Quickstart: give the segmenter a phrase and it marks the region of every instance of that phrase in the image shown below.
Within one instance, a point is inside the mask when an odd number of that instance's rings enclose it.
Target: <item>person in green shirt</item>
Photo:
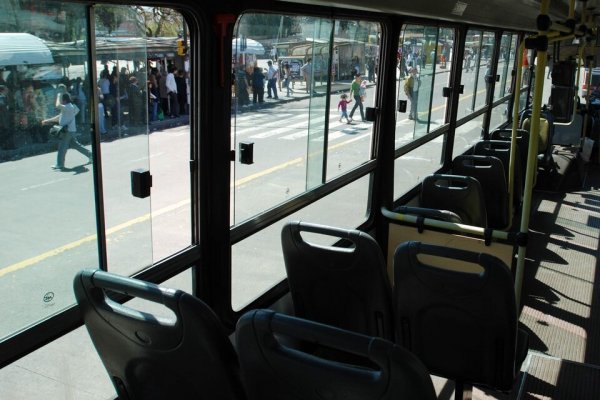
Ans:
[[[360,110],[361,118],[364,123],[365,119],[362,99],[360,93],[362,77],[359,72],[357,73],[354,80],[352,81],[351,86],[350,95],[352,95],[355,101],[355,103],[349,115],[351,122],[355,111],[358,107]]]

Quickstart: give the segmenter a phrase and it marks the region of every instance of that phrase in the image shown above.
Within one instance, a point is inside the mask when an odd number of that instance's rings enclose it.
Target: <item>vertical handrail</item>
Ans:
[[[535,83],[531,118],[527,168],[526,173],[522,212],[520,230],[521,235],[527,235],[529,226],[532,201],[533,185],[535,175],[537,171],[536,163],[538,148],[538,132],[540,128],[540,123],[541,107],[543,91],[543,85],[545,77],[545,70],[547,59],[547,39],[546,35],[547,31],[539,27],[537,61],[535,72]],[[527,244],[522,242],[519,244],[516,273],[515,276],[515,291],[517,306],[521,304],[521,295],[524,273],[524,268]],[[540,17],[547,17],[549,8],[550,0],[542,0],[540,7]]]
[[[511,146],[509,164],[508,187],[510,210],[514,202],[514,182],[517,139],[517,131],[519,127],[520,93],[521,94],[522,73],[524,53],[524,40],[522,40],[518,48],[518,54],[520,55],[517,59],[517,69],[516,78],[514,84],[513,114],[512,119],[512,123]],[[513,216],[513,212],[509,212],[509,218],[508,227],[512,226]]]

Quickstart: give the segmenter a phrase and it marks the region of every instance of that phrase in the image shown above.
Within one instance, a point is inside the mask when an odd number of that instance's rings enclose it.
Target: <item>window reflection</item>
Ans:
[[[0,337],[5,337],[63,310],[74,302],[71,283],[74,273],[84,267],[98,267],[98,260],[92,167],[89,162],[92,141],[90,104],[91,84],[88,68],[86,5],[58,2],[3,2],[0,6],[0,179],[3,183],[3,230],[0,234],[0,288],[6,300],[0,306]],[[59,133],[53,126],[65,126]]]

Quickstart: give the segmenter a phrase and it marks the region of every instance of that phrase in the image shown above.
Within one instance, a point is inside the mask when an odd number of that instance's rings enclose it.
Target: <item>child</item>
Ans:
[[[339,102],[337,107],[339,112],[340,108],[341,110],[341,115],[339,121],[341,123],[343,118],[346,118],[347,123],[350,124],[351,122],[348,116],[347,111],[347,104],[351,103],[353,101],[351,100],[347,100],[347,96],[346,94],[342,94]]]

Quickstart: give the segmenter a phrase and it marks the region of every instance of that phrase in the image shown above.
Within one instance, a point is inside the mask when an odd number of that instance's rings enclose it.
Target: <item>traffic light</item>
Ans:
[[[187,50],[184,40],[180,38],[180,39],[177,40],[177,53],[179,56],[183,56],[186,54]]]

